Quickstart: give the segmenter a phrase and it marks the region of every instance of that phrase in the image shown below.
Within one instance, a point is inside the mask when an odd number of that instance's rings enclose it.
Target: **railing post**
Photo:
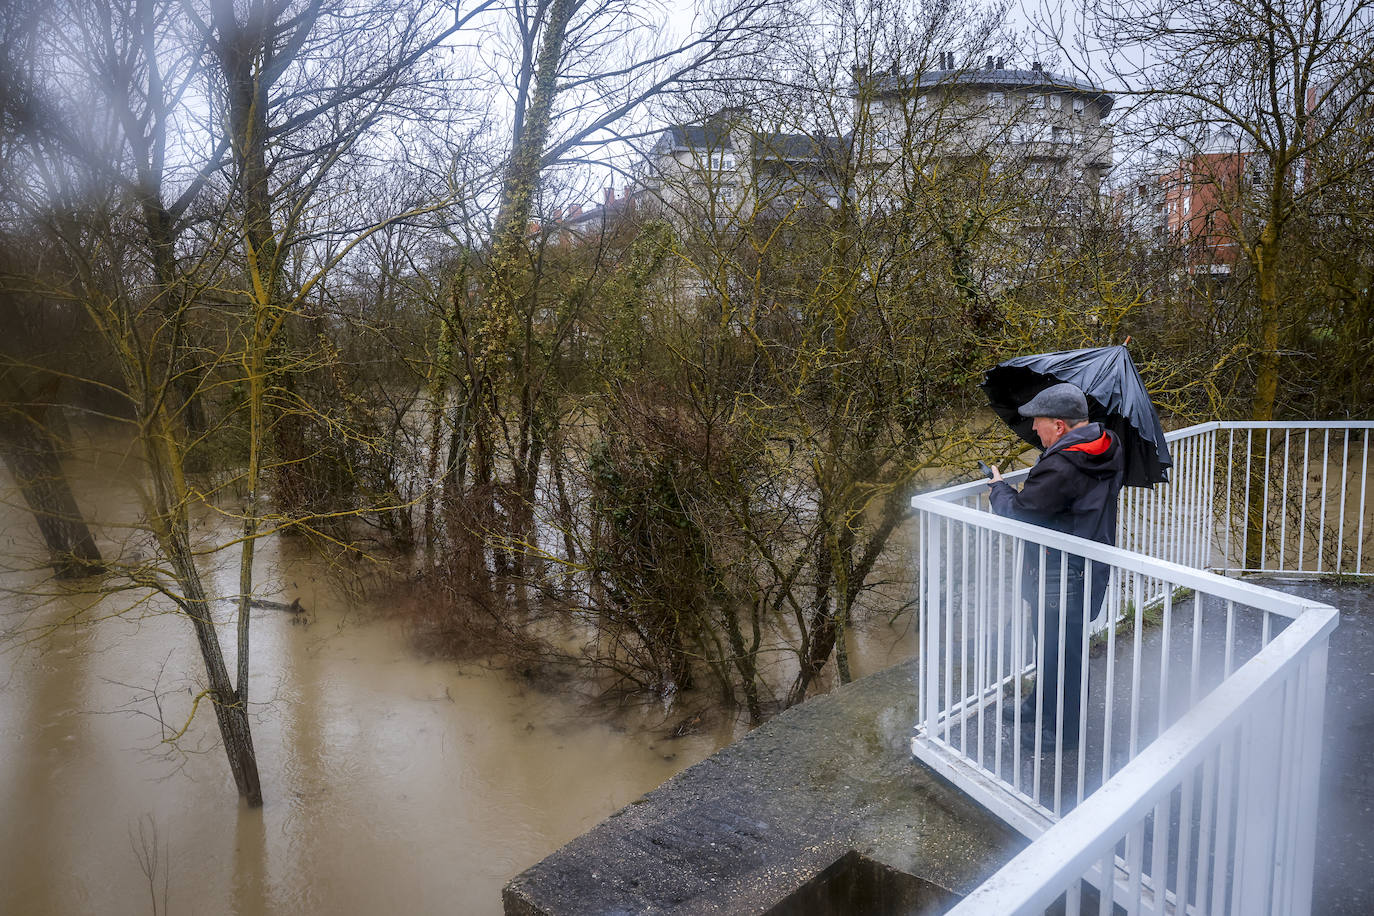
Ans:
[[[1308,916],[1311,908],[1317,827],[1317,815],[1320,777],[1329,638],[1323,638],[1319,645],[1312,647],[1298,679],[1299,691],[1300,727],[1294,737],[1301,751],[1297,771],[1299,789],[1296,804],[1297,817],[1295,826],[1297,851],[1292,874],[1291,898],[1285,911],[1293,916]]]
[[[1358,529],[1356,541],[1356,575],[1361,574],[1363,568],[1364,548],[1364,536],[1366,512],[1366,499],[1368,492],[1368,463],[1370,438],[1374,430],[1366,429],[1363,433],[1363,450],[1358,521]]]
[[[917,566],[917,675],[915,684],[917,696],[917,713],[915,726],[919,728],[925,720],[927,652],[927,622],[929,617],[928,596],[928,571],[926,557],[928,534],[929,514],[924,510],[918,510],[916,518],[916,534],[914,548]]]
[[[1242,726],[1238,810],[1236,866],[1231,913],[1256,914],[1269,912],[1269,894],[1274,877],[1279,783],[1279,770],[1276,764],[1280,757],[1281,717],[1273,713],[1272,704],[1257,703],[1257,709]]]
[[[1304,567],[1305,557],[1305,541],[1308,498],[1307,496],[1310,449],[1310,430],[1304,430],[1303,470],[1302,474],[1303,486],[1300,501],[1298,556],[1297,569],[1301,571]]]
[[[936,738],[936,728],[939,709],[939,689],[941,646],[940,620],[941,616],[941,576],[940,557],[942,553],[941,533],[942,521],[938,516],[922,512],[925,523],[921,582],[926,594],[925,610],[927,616],[922,622],[922,629],[927,632],[924,657],[925,680],[921,687],[922,693],[921,706],[924,711],[927,739]]]
[[[1279,511],[1280,515],[1278,558],[1277,569],[1282,572],[1285,567],[1285,559],[1287,547],[1288,490],[1289,468],[1289,459],[1291,431],[1285,430],[1283,440],[1283,464],[1282,487]]]
[[[1205,477],[1206,483],[1204,520],[1205,530],[1202,564],[1202,568],[1209,568],[1217,541],[1216,522],[1217,450],[1220,444],[1216,429],[1208,433],[1208,443],[1204,452],[1208,457],[1207,471]]]
[[[1335,568],[1337,575],[1341,574],[1344,565],[1345,521],[1345,508],[1349,475],[1349,430],[1343,430],[1342,459],[1340,489],[1338,498],[1339,514],[1337,528],[1337,544]]]

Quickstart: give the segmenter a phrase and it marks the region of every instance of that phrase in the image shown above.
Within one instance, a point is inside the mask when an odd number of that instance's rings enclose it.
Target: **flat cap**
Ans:
[[[1045,389],[1019,408],[1020,415],[1027,418],[1040,417],[1069,420],[1087,420],[1089,413],[1087,401],[1082,389],[1070,383],[1058,383]]]

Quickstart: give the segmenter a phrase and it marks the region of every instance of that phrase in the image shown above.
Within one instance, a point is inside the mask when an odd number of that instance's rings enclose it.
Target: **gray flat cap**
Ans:
[[[1042,417],[1069,420],[1086,420],[1089,415],[1087,400],[1082,390],[1072,383],[1059,383],[1046,388],[1019,409],[1020,415],[1027,418]]]

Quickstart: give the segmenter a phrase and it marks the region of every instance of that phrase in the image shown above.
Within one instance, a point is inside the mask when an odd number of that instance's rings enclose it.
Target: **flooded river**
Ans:
[[[261,572],[281,597],[301,599],[309,621],[273,609],[253,612],[254,736],[267,804],[255,811],[239,804],[210,713],[204,707],[175,748],[161,740],[185,724],[201,668],[187,623],[159,600],[141,601],[132,593],[100,602],[74,592],[39,598],[23,593],[40,575],[20,570],[37,534],[0,470],[0,545],[11,566],[0,578],[0,912],[34,914],[499,913],[501,887],[508,879],[640,795],[734,738],[735,726],[666,740],[662,716],[610,717],[570,696],[550,695],[498,670],[417,656],[383,601],[371,605],[344,597],[316,559],[288,555],[296,547],[269,538],[260,546]],[[128,508],[128,495],[108,486],[119,470],[108,466],[78,480],[78,496],[107,522]],[[866,641],[853,651],[857,670],[878,669],[908,653]],[[214,575],[221,593],[232,592],[233,573],[225,568]],[[232,654],[232,634],[222,630],[226,651]]]

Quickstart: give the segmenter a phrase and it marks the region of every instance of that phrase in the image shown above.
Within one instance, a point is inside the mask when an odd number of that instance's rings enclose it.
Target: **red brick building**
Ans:
[[[1243,201],[1248,154],[1229,134],[1222,134],[1219,140],[1209,144],[1209,150],[1184,157],[1173,171],[1160,176],[1164,202],[1165,227],[1170,236],[1184,248],[1188,273],[1230,276],[1240,255],[1240,234],[1243,228]]]

